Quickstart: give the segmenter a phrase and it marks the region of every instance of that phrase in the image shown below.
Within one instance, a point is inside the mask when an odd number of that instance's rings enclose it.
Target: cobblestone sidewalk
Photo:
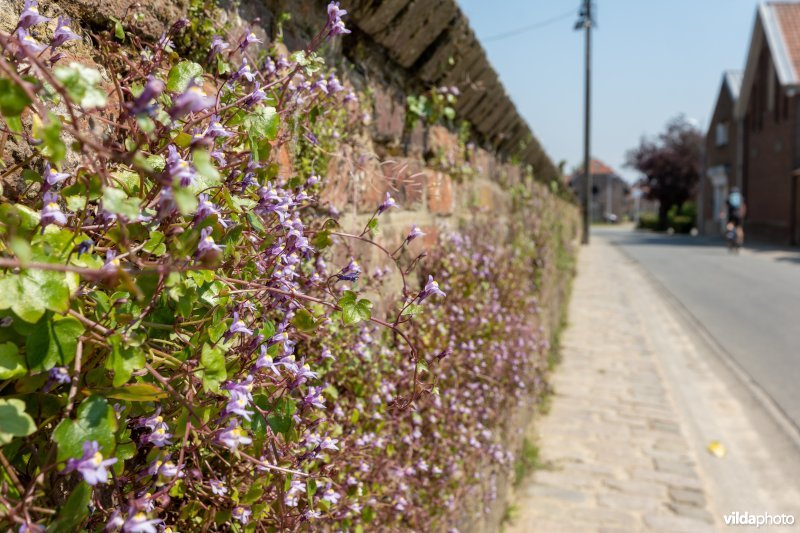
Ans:
[[[596,238],[590,247],[582,248],[567,329],[563,338],[563,361],[553,376],[555,392],[550,413],[537,421],[540,455],[546,467],[536,471],[517,493],[518,516],[506,531],[516,532],[629,531],[714,531],[720,516],[710,502],[685,427],[654,350],[668,350],[672,333],[658,314],[667,312],[656,291],[631,262],[607,242]]]

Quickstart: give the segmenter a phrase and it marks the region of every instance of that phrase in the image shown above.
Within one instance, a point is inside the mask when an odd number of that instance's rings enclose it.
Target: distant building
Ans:
[[[724,233],[726,218],[723,213],[726,199],[731,188],[735,186],[742,187],[739,178],[741,171],[741,162],[738,158],[740,151],[736,148],[741,141],[738,137],[740,130],[735,115],[735,109],[741,86],[742,72],[728,71],[724,73],[721,86],[705,141],[705,174],[698,188],[699,193],[698,204],[698,229],[703,233],[709,235]]]
[[[737,97],[735,73],[725,76],[707,137],[706,176],[701,192],[701,229],[708,231],[716,228],[715,215],[717,194],[736,183],[741,188],[747,207],[745,227],[748,234],[766,239],[797,244],[800,240],[800,79],[800,2],[765,2],[758,6],[749,49]],[[731,119],[729,98],[734,99]]]
[[[596,159],[591,159],[589,169],[592,179],[592,194],[590,219],[593,223],[605,221],[615,217],[620,221],[625,217],[630,217],[632,213],[632,200],[630,196],[630,187],[611,167]],[[583,189],[582,185],[585,179],[583,172],[583,164],[572,175],[569,183],[583,206],[584,204]]]

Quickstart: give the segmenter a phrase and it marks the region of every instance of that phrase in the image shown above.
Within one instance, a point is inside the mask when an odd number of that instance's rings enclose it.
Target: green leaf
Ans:
[[[312,240],[312,244],[316,250],[321,250],[328,247],[334,243],[330,237],[330,230],[322,230],[317,233]]]
[[[198,199],[195,193],[189,188],[177,186],[179,187],[173,187],[173,196],[179,211],[183,215],[188,215],[193,213],[197,210],[198,204]]]
[[[97,441],[105,458],[111,456],[114,450],[115,443],[114,434],[117,429],[117,420],[114,411],[104,398],[97,396],[91,396],[82,402],[78,408],[76,420],[65,419],[60,422],[53,433],[53,440],[58,444],[58,462],[64,461],[69,458],[80,458],[83,454],[83,442]]]
[[[269,140],[274,140],[277,136],[280,120],[280,118],[275,108],[268,106],[260,106],[252,112],[246,115],[243,120],[243,124],[250,139],[257,142],[265,138]]]
[[[115,20],[114,31],[115,38],[116,38],[121,41],[124,41],[125,37],[125,32],[122,24],[120,20]]]
[[[48,121],[45,125],[38,115],[33,115],[32,122],[32,132],[34,137],[41,142],[40,150],[43,156],[47,157],[55,164],[59,164],[64,158],[66,154],[66,146],[61,137],[61,120],[55,115],[51,113],[48,116]]]
[[[19,350],[17,346],[10,342],[0,344],[0,380],[9,380],[25,374],[27,370],[23,358],[18,354]]]
[[[168,75],[167,87],[167,91],[183,93],[188,87],[190,82],[196,78],[198,78],[204,73],[202,66],[196,63],[189,61],[182,61],[171,68]]]
[[[296,404],[290,397],[281,397],[276,400],[273,405],[271,414],[267,416],[267,422],[272,430],[277,433],[287,433],[291,428],[293,423],[293,419],[292,415],[296,412]]]
[[[218,391],[221,382],[227,379],[227,375],[223,350],[219,347],[212,348],[210,345],[204,343],[200,360],[202,369],[200,371],[204,387],[208,390]]]
[[[133,221],[137,220],[140,214],[139,198],[129,198],[127,193],[123,190],[118,188],[106,187],[103,191],[103,208],[107,211],[124,217],[129,220]]]
[[[133,346],[125,342],[119,334],[115,334],[108,338],[108,341],[111,346],[111,353],[106,362],[106,368],[113,370],[114,374],[112,385],[115,387],[119,387],[128,382],[133,372],[140,369],[144,368],[146,361],[144,353],[141,347]]]
[[[305,309],[299,309],[295,314],[291,322],[296,327],[301,331],[309,332],[316,329],[316,322],[314,316]]]
[[[53,73],[56,79],[61,82],[71,99],[85,109],[90,109],[105,106],[107,100],[105,91],[99,87],[102,77],[99,71],[76,62],[72,62],[67,66],[59,66],[54,69]]]
[[[424,307],[420,305],[415,304],[411,304],[405,308],[401,314],[401,316],[412,316],[417,314],[423,311]]]
[[[344,324],[355,324],[362,321],[371,318],[371,311],[372,303],[366,299],[357,299],[357,295],[352,291],[346,291],[337,303],[342,310],[342,320]]]
[[[0,446],[7,444],[15,437],[23,437],[31,434],[37,430],[36,426],[33,420],[25,411],[25,404],[22,400],[16,399],[0,399]]]
[[[84,327],[78,320],[70,316],[63,317],[55,315],[50,315],[39,321],[34,327],[30,335],[26,339],[26,347],[28,367],[34,371],[45,371],[57,366],[65,366],[73,360],[76,354],[78,337],[83,333]]]
[[[153,402],[165,398],[167,393],[155,385],[147,383],[132,383],[134,384],[125,385],[121,387],[115,388],[103,393],[104,396],[108,398],[137,402]]]
[[[19,274],[8,274],[0,279],[0,309],[10,309],[26,322],[37,323],[47,309],[60,313],[65,313],[69,308],[69,290],[65,273],[42,270],[32,269],[23,271]]]
[[[197,173],[196,177],[192,184],[192,190],[197,193],[203,192],[205,190],[219,185],[221,180],[219,172],[211,160],[210,156],[208,151],[199,149],[192,152],[193,163]]]
[[[164,233],[157,231],[151,231],[148,240],[145,244],[143,249],[147,252],[157,256],[163,255],[166,251],[165,237]]]
[[[251,211],[246,211],[246,217],[250,223],[252,227],[258,231],[263,232],[267,231],[260,217],[255,213]]]
[[[0,112],[5,118],[14,117],[18,117],[31,102],[31,100],[20,86],[11,80],[4,78],[0,78]]]
[[[306,485],[306,493],[308,501],[309,507],[313,509],[313,498],[316,492],[317,488],[316,481],[312,478],[307,478]]]
[[[59,508],[58,517],[48,528],[48,530],[57,533],[71,533],[79,529],[84,520],[89,515],[89,506],[91,499],[92,489],[85,481],[81,481],[75,488],[65,503]]]

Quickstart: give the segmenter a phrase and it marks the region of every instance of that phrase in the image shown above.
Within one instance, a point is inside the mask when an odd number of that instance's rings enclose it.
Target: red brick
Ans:
[[[392,158],[381,165],[390,189],[397,202],[405,209],[412,209],[423,203],[423,193],[427,180],[427,172],[423,162],[415,159],[401,158]]]
[[[428,209],[431,213],[447,215],[452,214],[454,201],[454,191],[451,177],[447,174],[440,172],[434,172],[429,175],[427,190],[427,203]]]
[[[399,142],[403,134],[405,119],[405,107],[400,97],[396,97],[379,87],[374,87],[374,94],[373,124],[375,139],[380,142]]]

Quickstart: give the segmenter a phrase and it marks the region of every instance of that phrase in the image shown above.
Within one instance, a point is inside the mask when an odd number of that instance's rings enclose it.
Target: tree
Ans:
[[[682,115],[667,122],[665,130],[654,140],[643,137],[638,147],[627,152],[626,167],[637,169],[646,176],[647,186],[647,199],[659,201],[659,229],[666,229],[668,222],[668,212],[674,206],[680,206],[693,196],[700,177],[702,165],[703,134]]]

